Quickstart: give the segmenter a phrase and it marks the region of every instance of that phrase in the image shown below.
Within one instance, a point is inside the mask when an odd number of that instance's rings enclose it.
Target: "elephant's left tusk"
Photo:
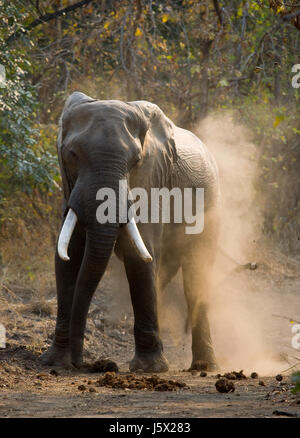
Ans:
[[[131,241],[140,257],[147,263],[149,263],[153,260],[145,245],[137,227],[136,223],[134,218],[132,217],[127,224],[126,227]]]
[[[77,216],[75,212],[70,208],[61,230],[58,242],[58,254],[61,259],[65,261],[69,261],[70,259],[68,255],[68,248],[70,240],[76,224],[77,222]]]

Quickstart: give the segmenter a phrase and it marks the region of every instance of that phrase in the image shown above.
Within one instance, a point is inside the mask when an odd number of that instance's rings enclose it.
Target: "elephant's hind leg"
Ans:
[[[188,306],[189,317],[192,333],[192,353],[193,357],[191,367],[191,369],[197,369],[204,367],[210,370],[216,369],[216,361],[212,345],[210,329],[207,312],[208,308],[209,293],[210,287],[210,271],[208,266],[200,261],[194,253],[183,265],[183,275],[184,289]]]
[[[161,260],[158,276],[157,300],[158,304],[158,311],[159,321],[163,321],[165,317],[166,311],[164,304],[164,291],[167,286],[176,275],[180,267],[180,262],[179,258],[173,257],[171,258],[166,255],[165,257],[162,257],[162,262]],[[173,252],[168,253],[173,255]]]
[[[73,233],[69,246],[69,251],[70,261],[67,262],[60,259],[56,250],[55,259],[55,266],[57,293],[57,316],[55,333],[53,342],[51,346],[41,357],[41,362],[45,365],[54,366],[61,366],[65,368],[71,368],[71,363],[70,342],[69,335],[72,304],[77,277],[81,264],[84,252],[85,244],[85,231],[77,224]]]

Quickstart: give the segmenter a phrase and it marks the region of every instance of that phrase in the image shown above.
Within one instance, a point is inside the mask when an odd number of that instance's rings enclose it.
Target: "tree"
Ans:
[[[0,45],[0,63],[6,74],[6,80],[0,89],[0,195],[4,196],[7,191],[22,187],[23,190],[30,190],[34,187],[46,185],[48,187],[52,185],[53,177],[55,176],[56,160],[49,151],[45,150],[42,144],[38,143],[39,133],[34,127],[38,103],[36,86],[31,85],[29,78],[32,71],[32,65],[27,53],[33,42],[24,35],[19,45],[9,46],[4,42],[7,35],[7,28],[15,28],[26,19],[28,13],[24,6],[23,2],[17,1],[13,2],[1,1],[0,6],[1,10]]]

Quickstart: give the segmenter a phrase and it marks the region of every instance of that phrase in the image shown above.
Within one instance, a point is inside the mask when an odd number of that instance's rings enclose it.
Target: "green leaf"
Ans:
[[[223,78],[225,79],[221,79],[218,83],[218,86],[223,87],[228,87],[230,85],[227,79]]]
[[[276,127],[285,119],[285,116],[281,114],[282,115],[277,115],[273,123],[273,126]]]

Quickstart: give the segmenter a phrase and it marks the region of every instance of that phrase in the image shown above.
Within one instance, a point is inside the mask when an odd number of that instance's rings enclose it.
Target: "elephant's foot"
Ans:
[[[142,370],[146,373],[159,373],[168,371],[169,368],[168,363],[162,353],[142,354],[138,354],[136,353],[134,357],[131,361],[129,367],[130,371],[133,372],[138,370]]]
[[[218,368],[216,361],[212,360],[209,361],[205,360],[193,360],[191,365],[189,369],[189,371],[195,370],[200,371],[216,371]]]
[[[59,347],[54,344],[51,347],[40,356],[40,360],[43,365],[52,366],[56,366],[61,367],[67,369],[72,369],[71,357],[70,352],[68,348],[63,348]]]
[[[78,369],[82,367],[83,365],[83,338],[73,336],[75,337],[71,337],[70,341],[71,347],[71,362],[74,367]]]
[[[82,355],[74,356],[72,353],[72,357],[71,362],[74,367],[78,369],[82,367],[83,365],[83,360]]]

